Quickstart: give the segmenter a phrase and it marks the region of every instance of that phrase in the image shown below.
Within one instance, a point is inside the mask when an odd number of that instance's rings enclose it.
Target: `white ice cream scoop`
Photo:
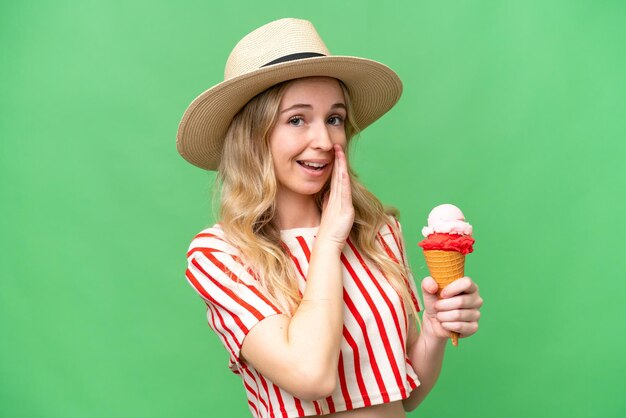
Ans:
[[[434,233],[443,233],[467,235],[472,235],[472,226],[466,222],[462,211],[454,205],[450,204],[442,204],[432,209],[428,217],[428,225],[422,229],[422,234],[426,237]]]

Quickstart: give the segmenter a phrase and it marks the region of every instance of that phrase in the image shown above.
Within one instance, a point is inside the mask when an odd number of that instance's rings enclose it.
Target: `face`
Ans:
[[[299,198],[306,196],[313,196],[320,191],[331,176],[334,158],[333,144],[339,144],[345,149],[346,144],[345,123],[347,112],[343,91],[337,80],[325,77],[296,79],[286,87],[280,105],[278,118],[269,138],[269,142],[281,199],[288,197]]]

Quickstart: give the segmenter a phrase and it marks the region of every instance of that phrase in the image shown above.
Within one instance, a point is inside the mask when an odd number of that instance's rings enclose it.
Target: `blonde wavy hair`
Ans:
[[[278,117],[280,103],[289,81],[274,86],[253,98],[234,118],[225,137],[223,152],[216,179],[220,195],[219,214],[221,225],[229,242],[240,250],[242,257],[278,305],[287,313],[293,314],[301,300],[295,268],[281,241],[279,228],[275,220],[277,185],[269,144],[269,137]],[[357,175],[349,168],[355,218],[349,239],[363,254],[378,266],[409,309],[404,312],[416,314],[407,283],[409,276],[401,259],[396,261],[389,257],[377,241],[377,235],[381,227],[386,224],[399,235],[396,224],[389,216],[379,200],[357,181]],[[346,136],[349,142],[359,132],[354,124],[348,91],[344,84],[339,82],[343,91],[347,109]],[[323,196],[330,186],[326,185],[315,197],[321,212]]]

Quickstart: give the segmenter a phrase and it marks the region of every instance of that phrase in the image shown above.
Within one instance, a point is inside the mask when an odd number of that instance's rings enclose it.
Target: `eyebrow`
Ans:
[[[298,103],[300,104],[295,104],[287,108],[280,111],[281,114],[292,110],[299,109],[312,109],[313,107],[312,105],[308,104]],[[346,105],[343,103],[336,103],[331,106],[331,109],[342,109],[347,110]]]

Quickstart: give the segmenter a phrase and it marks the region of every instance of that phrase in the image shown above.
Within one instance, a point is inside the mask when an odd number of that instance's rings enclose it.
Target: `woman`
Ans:
[[[360,184],[351,173],[345,151],[353,135],[387,112],[399,98],[402,86],[396,74],[382,64],[360,58],[331,56],[309,21],[283,19],[254,30],[237,44],[227,62],[225,81],[201,94],[186,111],[178,132],[178,150],[189,162],[206,169],[218,169],[221,188],[221,222],[195,236],[188,253],[187,279],[206,303],[208,320],[230,354],[230,369],[242,377],[252,415],[256,417],[326,415],[348,417],[403,417],[423,400],[438,377],[449,332],[456,331],[463,337],[476,333],[481,299],[476,286],[470,278],[461,278],[442,291],[442,300],[436,300],[437,284],[430,278],[423,279],[424,309],[421,333],[415,324],[419,307],[415,286],[408,270],[398,221],[386,215],[380,202]]]

